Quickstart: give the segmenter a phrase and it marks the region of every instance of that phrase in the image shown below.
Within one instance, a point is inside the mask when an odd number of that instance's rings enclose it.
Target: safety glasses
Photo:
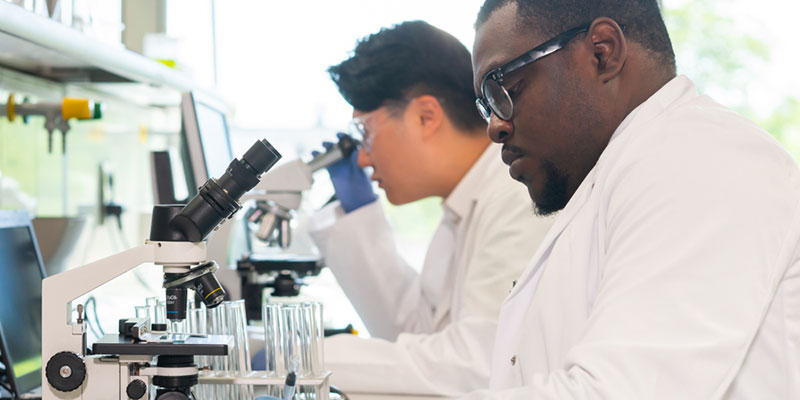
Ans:
[[[480,88],[482,95],[475,100],[476,106],[481,116],[488,122],[493,112],[501,120],[510,120],[513,114],[513,102],[508,92],[503,85],[505,76],[514,72],[563,48],[577,35],[588,31],[592,24],[586,24],[566,31],[537,46],[520,56],[500,67],[488,72],[483,78]]]
[[[356,117],[351,120],[348,127],[347,132],[352,136],[360,140],[363,148],[367,154],[371,153],[373,140],[374,135],[372,135],[367,131],[364,118]]]

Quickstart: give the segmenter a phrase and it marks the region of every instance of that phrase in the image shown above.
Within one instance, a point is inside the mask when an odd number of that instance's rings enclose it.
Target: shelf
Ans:
[[[133,83],[150,87],[155,90],[140,87],[139,91],[150,91],[158,98],[165,88],[177,91],[202,91],[216,98],[222,98],[213,90],[203,88],[184,74],[123,47],[99,42],[79,32],[48,18],[35,14],[8,2],[0,1],[0,66],[9,69],[60,83],[90,83],[109,90],[111,86],[121,83]],[[130,85],[118,85],[122,87],[130,87]]]

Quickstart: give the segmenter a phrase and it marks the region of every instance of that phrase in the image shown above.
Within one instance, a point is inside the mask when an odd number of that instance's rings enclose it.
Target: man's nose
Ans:
[[[371,165],[371,160],[368,153],[367,153],[363,147],[358,148],[358,154],[357,161],[358,165],[362,168],[364,168]]]
[[[488,122],[487,131],[488,135],[493,142],[498,143],[505,143],[513,134],[513,125],[510,121],[506,121],[499,118],[495,115],[493,113]]]

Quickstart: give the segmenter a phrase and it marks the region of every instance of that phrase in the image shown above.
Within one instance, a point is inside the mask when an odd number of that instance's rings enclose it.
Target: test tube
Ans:
[[[153,317],[151,322],[156,323],[167,324],[166,311],[166,302],[163,300],[158,300],[156,304],[154,314],[151,314]]]
[[[207,318],[206,309],[203,307],[194,307],[187,310],[187,330],[189,334],[198,335],[202,335],[207,334]],[[196,385],[193,391],[197,400],[213,400],[213,389],[212,385]],[[199,368],[204,369],[209,368],[209,356],[195,356],[195,361]]]
[[[208,323],[210,335],[231,335],[228,325],[227,307],[224,302],[216,307],[208,310]],[[227,374],[231,368],[229,356],[211,356],[211,364],[212,370],[219,374]],[[213,385],[215,399],[235,399],[233,385]],[[235,352],[231,345],[228,350],[230,354]]]
[[[267,303],[262,305],[262,320],[264,324],[265,342],[265,363],[267,376],[272,377],[285,377],[287,373],[285,365],[283,338],[282,305]],[[267,389],[266,395],[282,398],[282,386],[269,386]]]
[[[305,335],[304,346],[304,366],[307,373],[312,376],[320,376],[324,370],[324,346],[323,305],[319,302],[305,302],[301,304],[302,319],[304,326],[303,331]]]
[[[231,371],[236,374],[243,374],[251,371],[249,346],[247,332],[247,324],[245,304],[244,300],[238,300],[225,303],[227,310],[228,324],[231,330],[231,335],[234,340],[234,347],[229,354],[232,355],[230,362],[232,366]],[[236,385],[236,391],[240,399],[252,399],[254,395],[253,387],[250,385]]]
[[[304,335],[302,329],[302,322],[299,304],[285,304],[282,308],[282,330],[284,353],[284,367],[286,372],[296,372],[298,376],[306,376],[306,372],[303,368],[303,356],[302,352]]]
[[[282,317],[282,308],[280,304],[265,304],[262,308],[262,319],[264,323],[265,333],[265,345],[266,369],[268,376],[285,376],[287,372],[285,368],[285,363],[282,326],[283,326]]]
[[[151,318],[150,313],[150,307],[146,305],[144,306],[135,306],[135,312],[136,318]]]
[[[167,320],[168,326],[168,332],[178,334],[188,334],[188,324],[186,320]]]
[[[158,298],[156,297],[149,297],[145,299],[145,303],[146,305],[149,309],[149,317],[151,321],[151,323],[155,323],[157,305],[158,303]]]
[[[206,309],[203,307],[196,307],[194,308],[190,308],[187,310],[187,314],[188,332],[192,334],[203,335],[207,334],[207,324]]]

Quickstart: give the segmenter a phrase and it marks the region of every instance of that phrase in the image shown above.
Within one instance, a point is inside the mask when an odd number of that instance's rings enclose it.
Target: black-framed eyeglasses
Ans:
[[[483,78],[480,88],[482,96],[477,98],[475,102],[481,116],[488,121],[493,113],[503,120],[509,120],[513,114],[513,103],[509,94],[503,85],[504,76],[518,70],[563,48],[577,35],[588,31],[592,24],[586,24],[568,30],[537,46],[500,67],[488,72]]]

